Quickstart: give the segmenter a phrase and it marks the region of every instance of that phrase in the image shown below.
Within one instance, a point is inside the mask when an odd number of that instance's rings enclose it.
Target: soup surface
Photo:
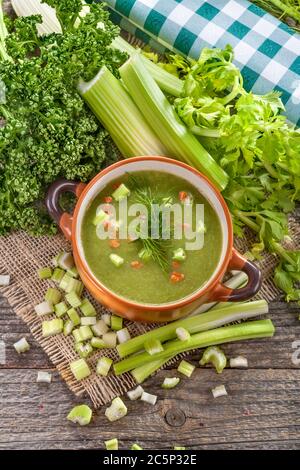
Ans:
[[[81,231],[81,240],[86,261],[96,278],[113,292],[127,299],[141,303],[152,304],[168,303],[184,298],[200,288],[212,275],[216,268],[221,255],[222,241],[222,235],[220,223],[215,211],[204,197],[190,184],[182,179],[166,173],[153,171],[146,171],[125,175],[121,178],[114,181],[101,191],[91,203],[84,216]],[[171,240],[156,240],[159,248],[158,259],[141,239],[121,239],[117,231],[114,239],[99,239],[98,224],[104,224],[107,228],[112,223],[118,226],[123,223],[119,218],[119,204],[112,195],[121,184],[130,190],[127,200],[127,206],[139,202],[146,194],[146,202],[150,200],[156,202],[190,204],[193,215],[192,230],[200,230],[204,232],[204,243],[202,249],[192,250],[186,250],[186,238],[174,239],[174,227],[178,220],[171,216]],[[100,206],[102,204],[113,205],[116,211],[116,217],[108,216],[101,221]],[[196,219],[196,204],[204,204],[204,226],[198,223]],[[140,213],[141,220],[146,214]],[[111,255],[117,255],[113,261]],[[130,221],[136,217],[128,217]],[[100,216],[95,220],[96,213]]]

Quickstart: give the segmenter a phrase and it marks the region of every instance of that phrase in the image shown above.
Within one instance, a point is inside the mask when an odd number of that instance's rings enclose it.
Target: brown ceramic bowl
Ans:
[[[196,170],[186,164],[164,157],[136,157],[118,162],[103,170],[88,184],[62,180],[55,182],[49,189],[46,202],[49,213],[54,220],[58,223],[66,238],[72,242],[75,262],[83,282],[94,298],[107,307],[121,316],[130,320],[146,322],[161,322],[170,321],[187,315],[204,303],[215,301],[244,301],[256,294],[261,284],[261,273],[257,267],[238,253],[233,247],[233,233],[231,217],[226,204],[220,193],[208,179]],[[222,251],[218,265],[214,273],[202,287],[188,296],[175,302],[159,305],[138,303],[119,296],[104,285],[92,273],[85,259],[81,239],[81,226],[84,214],[91,202],[108,183],[128,172],[154,170],[169,173],[185,179],[201,192],[215,209],[221,223],[223,239]],[[244,271],[248,276],[248,282],[246,286],[233,290],[223,285],[222,280],[225,273],[230,270],[237,270]],[[65,192],[72,192],[79,198],[73,215],[62,211],[59,205],[59,198]]]

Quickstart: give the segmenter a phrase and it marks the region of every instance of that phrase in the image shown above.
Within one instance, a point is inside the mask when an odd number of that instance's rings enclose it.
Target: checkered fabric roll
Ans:
[[[149,44],[160,51],[164,48],[179,52],[197,59],[202,48],[206,46],[223,48],[227,44],[231,44],[234,48],[236,65],[241,69],[245,83],[245,88],[259,94],[263,94],[273,89],[279,90],[282,94],[282,99],[285,105],[288,118],[293,122],[300,125],[300,35],[292,30],[285,24],[255,5],[245,0],[211,0],[207,1],[195,0],[104,0],[113,11],[112,16],[113,21],[118,23],[123,28]]]

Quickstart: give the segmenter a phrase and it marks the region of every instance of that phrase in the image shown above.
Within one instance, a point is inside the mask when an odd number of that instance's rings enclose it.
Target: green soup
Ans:
[[[212,275],[216,268],[220,258],[222,245],[222,234],[219,219],[215,211],[204,197],[190,184],[178,177],[161,172],[154,171],[136,172],[114,181],[101,191],[91,203],[86,212],[83,219],[81,233],[81,240],[86,261],[96,278],[109,289],[122,297],[136,302],[148,304],[159,304],[172,302],[184,298],[199,289]],[[104,221],[98,222],[110,227],[110,223],[123,223],[119,218],[119,204],[112,196],[121,183],[131,190],[127,198],[127,206],[141,201],[140,194],[145,194],[149,200],[149,194],[155,203],[163,201],[166,205],[170,202],[182,205],[189,204],[193,215],[192,229],[197,231],[196,210],[196,205],[201,203],[204,207],[204,225],[202,229],[204,233],[204,243],[202,249],[192,250],[186,250],[186,238],[174,239],[174,227],[178,220],[171,216],[171,236],[169,240],[158,240],[159,248],[159,256],[163,251],[163,265],[156,259],[151,250],[145,250],[145,243],[139,238],[134,240],[122,239],[117,235],[115,240],[99,239],[95,217],[100,204],[112,204],[116,212],[116,219],[109,215]],[[115,254],[122,264],[116,266],[110,257]],[[145,214],[141,214],[141,218],[145,218]]]

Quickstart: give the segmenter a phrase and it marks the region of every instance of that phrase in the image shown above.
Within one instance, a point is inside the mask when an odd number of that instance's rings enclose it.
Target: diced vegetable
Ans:
[[[112,422],[118,420],[127,415],[127,408],[120,397],[115,397],[117,398],[113,399],[110,407],[106,409],[105,414],[105,415],[110,422]]]
[[[117,338],[119,343],[124,343],[129,340],[131,339],[130,333],[129,332],[127,328],[123,328],[123,329],[117,331]]]
[[[220,347],[214,346],[209,346],[204,352],[202,357],[200,361],[200,365],[205,365],[209,363],[213,364],[217,372],[218,373],[222,373],[223,369],[225,368],[227,363],[227,359],[224,353]]]
[[[195,369],[195,366],[184,360],[182,360],[179,365],[177,369],[178,371],[179,372],[188,377],[191,377],[192,374]]]
[[[93,326],[95,325],[97,321],[96,317],[92,316],[94,317],[81,317],[81,325],[86,326]]]
[[[48,289],[45,296],[45,300],[50,302],[54,305],[55,305],[60,302],[62,296],[61,292],[57,289],[53,288],[48,288]]]
[[[133,401],[138,399],[141,398],[143,391],[144,391],[142,387],[139,385],[134,389],[127,392],[127,395],[129,399]]]
[[[54,308],[52,302],[48,301],[45,301],[35,306],[34,308],[37,315],[41,316],[50,314],[54,312]]]
[[[147,402],[148,403],[152,405],[155,405],[157,400],[157,396],[143,391],[142,395],[141,396],[141,401]]]
[[[62,290],[66,291],[67,287],[68,287],[69,283],[72,278],[69,274],[65,273],[61,280],[59,284],[59,286]]]
[[[65,298],[68,303],[74,308],[75,308],[79,307],[82,303],[82,301],[78,294],[75,292],[73,291],[67,294],[66,294]]]
[[[80,308],[80,309],[84,316],[88,316],[88,317],[92,316],[96,316],[96,311],[94,307],[90,301],[88,300],[90,299],[85,298],[82,302]]]
[[[116,333],[112,332],[108,332],[103,335],[102,338],[107,348],[115,348],[117,343],[117,338]]]
[[[109,215],[101,209],[97,214],[93,220],[93,225],[97,226],[105,221],[109,219]]]
[[[67,270],[67,274],[72,277],[77,278],[79,277],[79,273],[77,268],[75,267],[77,266],[73,266],[72,268]]]
[[[66,418],[74,423],[77,423],[82,426],[87,425],[90,423],[92,416],[92,411],[90,407],[84,404],[83,405],[79,405],[74,407],[69,413]]]
[[[234,358],[230,358],[230,367],[233,368],[247,368],[248,366],[248,362],[247,358],[246,358],[242,356],[238,356]]]
[[[186,254],[183,248],[179,248],[175,250],[174,249],[172,259],[178,261],[184,261],[186,258]]]
[[[8,286],[10,283],[10,275],[0,275],[0,286],[3,287]]]
[[[174,445],[174,450],[186,450],[186,448],[185,447],[175,446]]]
[[[118,440],[119,439],[115,438],[104,442],[106,449],[107,450],[111,451],[112,450],[118,450]]]
[[[78,294],[78,296],[81,296],[84,288],[83,284],[80,280],[73,278],[70,277],[69,280],[68,284],[65,290],[68,293],[74,292]]]
[[[150,339],[144,343],[144,348],[150,355],[154,355],[159,353],[163,351],[163,349],[164,349],[162,344],[159,340],[155,339]]]
[[[96,336],[101,336],[105,334],[109,329],[105,322],[101,319],[96,322],[96,324],[92,325],[91,328],[93,332]]]
[[[221,385],[216,387],[211,390],[214,398],[217,398],[223,396],[228,395],[226,389],[224,385]]]
[[[81,319],[77,311],[73,308],[72,308],[67,311],[67,313],[70,319],[74,325],[75,326],[77,326],[81,324]]]
[[[136,443],[135,443],[131,446],[131,450],[143,450],[143,448]]]
[[[59,318],[63,316],[68,310],[68,308],[67,304],[63,301],[54,306],[54,311],[57,317]]]
[[[180,378],[174,377],[172,378],[165,378],[162,384],[162,388],[167,389],[171,389],[177,386],[180,381]]]
[[[111,318],[111,329],[115,331],[121,330],[123,326],[123,318],[115,315],[112,315]]]
[[[38,371],[36,382],[39,383],[51,383],[52,377],[53,376],[49,373],[45,371]]]
[[[191,336],[188,330],[182,327],[178,327],[177,329],[176,327],[176,334],[179,340],[183,341],[187,341],[189,340]]]
[[[51,320],[42,322],[42,333],[43,337],[47,337],[56,335],[62,333],[64,324],[63,325],[63,320],[59,318],[58,318]]]
[[[113,363],[113,360],[107,357],[101,357],[98,361],[96,370],[97,374],[103,376],[107,376],[111,367]]]
[[[25,352],[29,350],[30,348],[30,346],[26,339],[24,337],[20,339],[20,340],[13,344],[14,347],[16,351],[20,354]]]
[[[90,342],[92,347],[98,349],[106,348],[107,347],[103,339],[98,338],[94,337],[93,337]]]
[[[74,336],[75,343],[79,343],[83,341],[83,339],[81,335],[80,330],[78,327],[77,329],[73,330],[72,332],[73,338]]]
[[[64,336],[69,336],[72,332],[74,328],[74,325],[72,321],[71,320],[67,320],[66,322],[65,320],[63,331]]]
[[[115,200],[118,201],[119,201],[129,196],[130,195],[130,191],[123,183],[121,184],[120,184],[118,188],[114,191],[112,195]]]
[[[72,253],[68,252],[63,252],[58,255],[57,263],[59,267],[67,271],[67,270],[72,268],[74,265],[74,261]]]
[[[108,327],[110,327],[111,323],[111,315],[107,313],[105,315],[104,313],[101,317],[101,318]]]
[[[38,275],[41,280],[47,279],[51,278],[52,274],[52,269],[50,267],[46,267],[38,270]]]
[[[155,82],[147,70],[137,53],[129,59],[119,70],[121,77],[125,84],[131,96],[149,124],[165,144],[167,148],[169,156],[183,160],[203,173],[221,190],[225,188],[228,182],[228,176],[202,146],[195,136],[187,129],[166,97]]]
[[[70,368],[74,376],[77,380],[81,380],[89,376],[91,373],[90,369],[85,359],[82,358],[77,360],[70,363]]]
[[[124,262],[124,258],[114,253],[111,253],[109,256],[109,257],[111,261],[116,267],[120,267]]]
[[[79,342],[75,344],[75,349],[77,353],[78,353],[80,357],[85,359],[86,358],[93,353],[93,349],[92,345],[88,343],[84,344],[80,342]]]
[[[65,272],[65,271],[60,268],[56,267],[58,268],[55,268],[51,277],[51,280],[59,284],[60,284],[66,273]]]
[[[86,341],[91,339],[93,336],[93,334],[91,328],[88,326],[81,326],[79,329],[81,337],[82,337],[82,341]]]

